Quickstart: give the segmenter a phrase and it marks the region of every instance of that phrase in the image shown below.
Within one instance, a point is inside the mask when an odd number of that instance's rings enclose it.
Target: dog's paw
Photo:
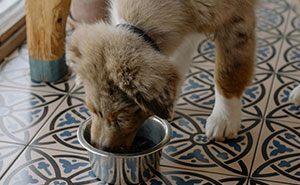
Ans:
[[[300,104],[300,85],[298,86],[294,89],[293,90],[290,95],[289,97],[289,101],[292,103],[293,103],[297,106],[299,106]]]
[[[229,117],[221,114],[222,113],[214,113],[207,119],[206,128],[206,136],[211,139],[214,139],[218,141],[222,141],[226,138],[230,139],[234,139],[237,138],[238,134],[237,134],[240,128],[240,124],[241,120],[240,117],[232,118]]]
[[[213,140],[214,139],[220,141],[224,140],[225,138],[232,139],[237,138],[241,123],[241,114],[242,116],[241,107],[241,100],[238,98],[234,98],[228,99],[224,97],[221,95],[216,91],[216,103],[212,113],[208,118],[206,124],[206,135],[209,139]]]

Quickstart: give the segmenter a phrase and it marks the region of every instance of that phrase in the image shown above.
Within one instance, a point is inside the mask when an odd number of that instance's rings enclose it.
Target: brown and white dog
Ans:
[[[157,115],[167,120],[172,117],[175,102],[185,74],[188,70],[198,34],[205,33],[211,33],[215,35],[216,43],[216,61],[214,78],[216,86],[215,91],[215,106],[206,124],[206,134],[209,138],[220,140],[227,138],[235,138],[240,127],[241,119],[241,97],[246,87],[251,83],[254,70],[255,40],[255,17],[254,12],[255,0],[111,0],[110,23],[101,22],[91,25],[81,25],[73,33],[67,48],[67,56],[84,86],[86,94],[86,103],[92,114],[91,142],[96,147],[111,151],[119,151],[126,150],[131,144],[137,131],[146,118],[152,115]]]

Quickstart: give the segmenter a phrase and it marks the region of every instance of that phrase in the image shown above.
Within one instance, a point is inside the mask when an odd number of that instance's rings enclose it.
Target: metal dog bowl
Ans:
[[[148,118],[144,123],[137,133],[137,137],[143,137],[146,139],[151,141],[152,145],[150,148],[134,153],[112,153],[97,149],[90,145],[90,127],[91,121],[90,119],[84,122],[80,127],[78,131],[78,135],[79,141],[84,148],[88,150],[89,154],[89,159],[91,167],[95,175],[101,180],[111,184],[137,184],[143,182],[147,180],[153,176],[153,170],[158,170],[160,165],[160,160],[162,148],[170,141],[171,137],[171,128],[168,122],[155,116]]]

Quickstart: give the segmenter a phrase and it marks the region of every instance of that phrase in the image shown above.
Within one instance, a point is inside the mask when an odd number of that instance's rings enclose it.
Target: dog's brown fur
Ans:
[[[94,146],[112,151],[118,151],[122,148],[129,148],[138,129],[145,119],[154,114],[166,119],[171,117],[181,81],[183,77],[178,66],[172,60],[172,55],[181,44],[186,36],[194,32],[215,34],[217,50],[217,58],[215,70],[215,79],[219,92],[226,98],[236,97],[240,98],[247,85],[251,82],[254,65],[255,35],[254,31],[255,25],[254,6],[256,0],[113,0],[110,23],[99,22],[93,25],[82,25],[72,34],[68,48],[68,57],[77,73],[83,82],[86,94],[86,103],[92,113],[92,120],[91,139]],[[142,38],[122,27],[116,27],[116,14],[125,22],[144,30],[157,44],[162,52],[157,52],[146,42]]]

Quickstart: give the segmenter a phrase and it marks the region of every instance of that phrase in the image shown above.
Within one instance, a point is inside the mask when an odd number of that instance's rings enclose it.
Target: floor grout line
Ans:
[[[250,176],[249,180],[252,180],[250,179],[254,180],[258,180],[266,182],[280,183],[281,184],[282,183],[288,185],[298,185],[296,184],[286,182],[278,181],[265,179],[257,178],[251,178]]]
[[[170,168],[175,170],[177,169],[182,170],[186,170],[196,172],[200,172],[212,174],[224,175],[229,176],[243,178],[247,178],[247,176],[237,175],[224,173],[216,172],[209,171],[203,170],[199,170],[188,168],[181,167],[177,167],[166,165],[161,165],[161,167],[163,167]]]
[[[72,154],[84,155],[88,156],[88,152],[87,150],[80,152],[79,150],[78,152],[74,151],[70,151],[62,149],[59,149],[49,148],[37,145],[30,145],[30,144],[26,147],[35,148],[43,149],[47,150],[56,151],[64,152]]]
[[[32,137],[25,145],[24,143],[24,147],[23,149],[17,156],[10,164],[4,172],[0,178],[0,182],[1,180],[7,173],[19,158],[25,151],[29,146],[30,148],[30,144],[35,138],[42,129],[47,123],[49,120],[54,114],[57,110],[62,104],[72,91],[75,86],[76,85],[73,85],[69,92],[65,95],[64,94],[64,98],[61,101],[53,111],[48,117],[45,121]]]
[[[14,164],[16,162],[26,149],[27,147],[23,145],[24,147],[23,148],[19,153],[9,165],[4,171],[0,177],[0,182],[2,179],[7,173]]]
[[[17,145],[26,146],[26,144],[24,143],[19,143],[10,141],[6,141],[0,140],[0,143],[6,144]]]
[[[70,94],[72,91],[74,87],[74,84],[73,86],[70,90],[64,97],[58,105],[49,116],[42,126],[35,134],[32,138],[27,144],[27,145],[31,145],[30,144],[35,138],[47,123],[49,120],[59,108],[67,98]]]
[[[48,88],[46,87],[50,88],[49,85],[45,84],[45,86],[41,87],[27,87],[13,86],[12,84],[12,86],[5,84],[0,84],[0,87],[13,89],[17,89],[27,91],[39,92],[48,93],[60,93],[64,94],[62,93],[68,94],[68,92],[61,91],[50,89],[49,90],[43,89],[39,89],[42,88]]]
[[[262,135],[262,131],[264,128],[266,119],[266,115],[268,110],[268,106],[270,103],[270,101],[273,89],[275,78],[277,73],[276,72],[279,64],[279,60],[283,49],[283,45],[285,41],[287,28],[288,28],[288,21],[290,18],[291,13],[292,9],[289,7],[287,18],[285,21],[285,25],[282,37],[282,41],[281,42],[280,47],[277,58],[276,64],[274,68],[274,71],[271,84],[270,89],[265,108],[263,115],[261,126],[258,137],[254,153],[252,159],[251,165],[249,171],[247,183],[250,183],[250,177],[251,179],[255,159],[257,154],[260,141],[260,139]]]

